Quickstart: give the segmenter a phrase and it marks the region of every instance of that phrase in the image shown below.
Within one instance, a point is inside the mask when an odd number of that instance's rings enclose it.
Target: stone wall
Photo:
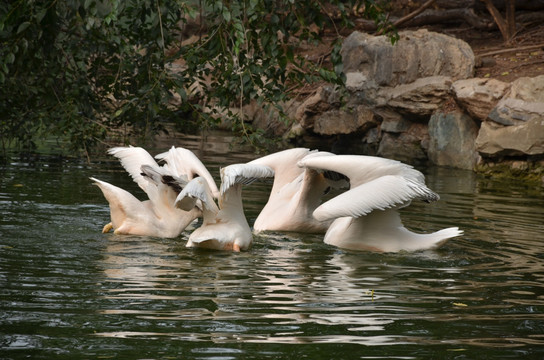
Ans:
[[[258,126],[265,127],[289,137],[299,145],[315,146],[338,152],[364,153],[402,160],[410,163],[425,162],[458,168],[489,171],[496,164],[512,164],[512,168],[522,168],[540,178],[544,175],[544,75],[533,78],[521,78],[511,83],[485,78],[473,78],[475,58],[470,46],[461,40],[445,35],[422,30],[400,32],[400,40],[393,46],[385,36],[373,36],[358,32],[352,33],[344,42],[342,50],[347,87],[340,89],[325,85],[303,101],[289,104],[294,122],[290,130],[274,126],[274,121],[262,121]]]

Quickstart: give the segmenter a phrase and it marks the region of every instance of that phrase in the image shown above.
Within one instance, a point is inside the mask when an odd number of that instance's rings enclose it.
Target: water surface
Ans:
[[[470,172],[439,168],[424,169],[428,185],[442,196],[440,201],[431,205],[415,203],[401,212],[405,226],[421,233],[457,225],[465,231],[464,236],[451,240],[439,250],[413,253],[385,254],[341,250],[322,243],[323,236],[273,233],[255,237],[251,250],[238,254],[184,248],[190,231],[175,239],[101,234],[101,227],[109,221],[109,208],[99,189],[91,185],[90,175],[143,195],[114,159],[99,159],[90,164],[49,158],[24,160],[15,157],[0,169],[0,359],[34,358],[77,359],[100,358],[161,359],[358,359],[375,358],[536,359],[544,357],[544,192],[541,186],[521,182],[480,178]],[[192,148],[217,176],[218,166],[250,160],[257,155],[229,150],[229,138],[209,138],[204,142],[189,137],[176,143]],[[256,183],[244,189],[246,215],[251,225],[266,201],[269,184]],[[161,152],[170,145],[160,145]]]

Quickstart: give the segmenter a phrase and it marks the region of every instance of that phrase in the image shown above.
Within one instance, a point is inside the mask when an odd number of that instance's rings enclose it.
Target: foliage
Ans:
[[[193,1],[171,0],[50,0],[42,1],[18,0],[0,4],[0,138],[4,148],[13,142],[26,148],[34,146],[37,139],[53,135],[76,150],[88,150],[111,134],[122,129],[143,133],[160,130],[164,123],[175,121],[183,125],[213,126],[223,116],[231,117],[234,130],[240,131],[250,139],[260,139],[246,125],[242,115],[227,110],[235,106],[241,106],[251,100],[278,105],[289,95],[285,86],[321,79],[339,84],[343,81],[339,40],[331,53],[332,69],[326,69],[295,55],[299,42],[318,42],[321,28],[349,25],[349,12],[361,5],[383,24],[387,23],[375,1],[367,0],[358,3],[331,1],[323,5],[321,1],[267,0],[221,1],[209,0]],[[203,15],[207,29],[193,42],[182,41],[184,24],[198,15]],[[182,104],[171,106],[176,95]],[[339,12],[335,20],[330,13],[331,9]]]

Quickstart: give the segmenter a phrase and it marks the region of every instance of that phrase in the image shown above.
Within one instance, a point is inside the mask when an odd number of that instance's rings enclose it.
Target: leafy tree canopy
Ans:
[[[381,26],[388,26],[384,13],[375,1],[340,1],[252,0],[230,1],[202,0],[198,1],[166,0],[48,0],[42,1],[18,0],[0,3],[0,138],[4,149],[12,144],[32,149],[37,139],[53,136],[70,145],[72,149],[87,152],[110,133],[123,128],[142,133],[159,130],[167,122],[175,122],[184,126],[209,127],[216,123],[219,115],[232,117],[233,130],[242,131],[249,140],[259,139],[258,134],[248,130],[240,116],[225,110],[246,103],[253,99],[266,104],[279,104],[288,97],[285,86],[320,79],[335,83],[343,82],[339,41],[331,52],[332,69],[325,69],[295,55],[298,42],[318,42],[321,34],[316,29],[349,25],[350,13],[355,9],[362,9]],[[197,17],[205,19],[205,29],[193,42],[183,38],[183,30],[188,21]],[[172,107],[174,96],[181,104]]]

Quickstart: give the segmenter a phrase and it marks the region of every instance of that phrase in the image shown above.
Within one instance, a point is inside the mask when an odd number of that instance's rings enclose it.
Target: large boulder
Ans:
[[[476,142],[477,149],[482,155],[490,157],[505,156],[536,155],[544,154],[544,75],[531,78],[520,78],[512,82],[509,90],[488,115],[487,121],[482,123]]]
[[[349,134],[357,132],[365,132],[371,128],[377,126],[378,122],[373,112],[363,106],[359,106],[355,109],[351,110],[344,110],[336,109],[327,111],[316,118],[313,125],[313,131],[318,134],[323,135]]]
[[[354,91],[386,86],[392,87],[413,82],[421,78],[436,76],[448,76],[455,80],[468,78],[473,75],[475,60],[473,52],[469,45],[465,42],[450,36],[428,31],[423,29],[416,31],[405,31],[399,32],[400,39],[394,46],[386,36],[374,36],[356,31],[345,39],[341,51],[348,89]]]
[[[399,85],[393,88],[385,88],[381,90],[382,96],[388,100],[386,106],[392,108],[399,113],[410,114],[421,117],[430,115],[442,106],[441,105],[449,99],[448,95],[452,84],[450,77],[444,76],[432,76],[419,79],[409,84]]]
[[[486,120],[492,110],[510,87],[510,84],[495,79],[477,78],[459,80],[453,83],[452,90],[459,105],[465,109],[469,115],[480,121]]]
[[[519,125],[507,126],[501,125],[491,121],[482,122],[475,144],[478,151],[483,155],[490,157],[508,155],[506,156],[537,155],[544,154],[544,118],[533,118]]]
[[[499,124],[506,125],[518,125],[531,119],[544,119],[544,75],[531,78],[524,77],[516,80],[512,83],[510,88],[506,95],[498,102],[488,116],[489,120],[493,121]]]
[[[460,111],[454,111],[447,113],[437,112],[431,116],[428,124],[429,138],[429,143],[428,154],[429,158],[434,164],[439,165],[472,170],[478,162],[480,158],[475,145],[475,140],[478,134],[478,127],[472,118]]]

